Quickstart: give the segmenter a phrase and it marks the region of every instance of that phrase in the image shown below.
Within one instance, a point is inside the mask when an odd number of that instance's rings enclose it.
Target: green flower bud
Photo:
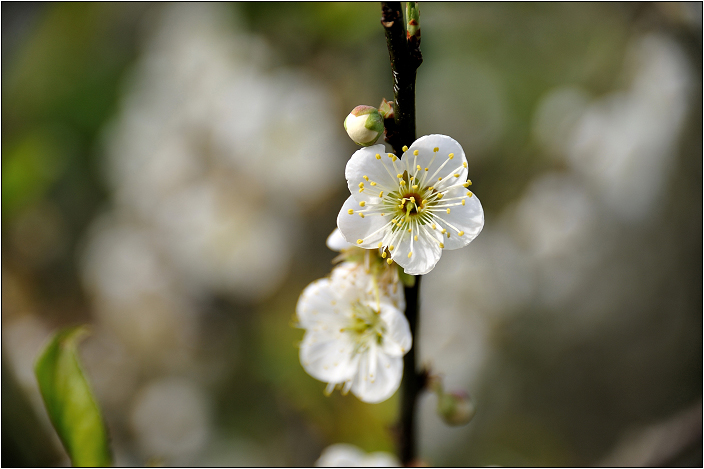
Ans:
[[[361,105],[354,108],[344,121],[344,127],[351,139],[357,144],[361,146],[368,146],[373,145],[384,132],[383,118],[377,109],[371,106]]]
[[[448,425],[457,426],[465,425],[470,422],[476,413],[476,409],[474,403],[466,392],[454,392],[450,393],[438,393],[438,397],[437,412]]]
[[[380,106],[379,107],[379,111],[384,119],[394,118],[394,114],[393,101],[387,101],[384,97]]]

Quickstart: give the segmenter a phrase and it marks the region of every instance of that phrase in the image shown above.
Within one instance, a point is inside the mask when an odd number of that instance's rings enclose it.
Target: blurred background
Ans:
[[[363,404],[352,396],[323,396],[324,384],[306,375],[299,363],[297,345],[304,333],[290,325],[298,295],[308,283],[329,273],[334,255],[324,244],[347,193],[343,166],[356,148],[343,131],[342,120],[354,106],[394,98],[378,3],[2,3],[2,466],[69,464],[47,419],[33,374],[33,363],[52,331],[71,324],[90,323],[92,334],[81,346],[82,358],[109,427],[117,465],[310,466],[330,443],[353,443],[368,451],[394,451],[389,429],[395,419],[399,396],[377,405]],[[417,134],[443,133],[458,139],[467,153],[473,188],[486,210],[485,230],[469,247],[445,256],[423,282],[420,335],[416,346],[423,362],[445,377],[446,388],[468,390],[479,411],[467,427],[447,428],[434,413],[435,396],[423,396],[420,407],[420,452],[427,464],[439,466],[702,465],[702,3],[430,3],[421,5],[423,63],[417,77]]]

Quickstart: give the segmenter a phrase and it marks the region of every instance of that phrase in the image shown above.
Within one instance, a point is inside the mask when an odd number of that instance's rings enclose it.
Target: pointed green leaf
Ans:
[[[35,366],[35,371],[41,393],[51,421],[72,461],[73,466],[79,467],[111,465],[111,456],[108,441],[107,431],[94,396],[82,370],[77,352],[77,342],[88,332],[85,326],[66,328],[56,334],[41,354]]]

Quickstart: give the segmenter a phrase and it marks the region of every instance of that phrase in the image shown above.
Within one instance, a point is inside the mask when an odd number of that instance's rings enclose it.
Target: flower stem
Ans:
[[[421,40],[419,31],[408,39],[404,25],[404,21],[400,2],[382,2],[382,15],[381,22],[385,32],[393,79],[394,101],[394,120],[385,119],[386,133],[386,140],[392,147],[396,155],[401,156],[403,145],[409,146],[415,141],[416,135],[415,110],[415,89],[416,71],[422,61],[419,45]],[[425,385],[425,373],[419,373],[416,364],[418,346],[419,290],[422,276],[416,276],[413,287],[405,287],[406,309],[405,313],[408,320],[413,341],[413,349],[404,356],[404,373],[401,384],[401,403],[399,421],[397,426],[398,446],[398,454],[402,465],[408,466],[415,461],[417,454],[415,417],[418,395]]]

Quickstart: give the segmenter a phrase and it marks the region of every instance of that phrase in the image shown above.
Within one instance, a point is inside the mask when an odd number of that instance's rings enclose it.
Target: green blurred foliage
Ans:
[[[75,467],[107,466],[112,465],[107,431],[91,388],[83,373],[77,351],[77,343],[87,332],[85,325],[61,330],[54,336],[37,361],[35,369],[38,383],[49,416]]]

